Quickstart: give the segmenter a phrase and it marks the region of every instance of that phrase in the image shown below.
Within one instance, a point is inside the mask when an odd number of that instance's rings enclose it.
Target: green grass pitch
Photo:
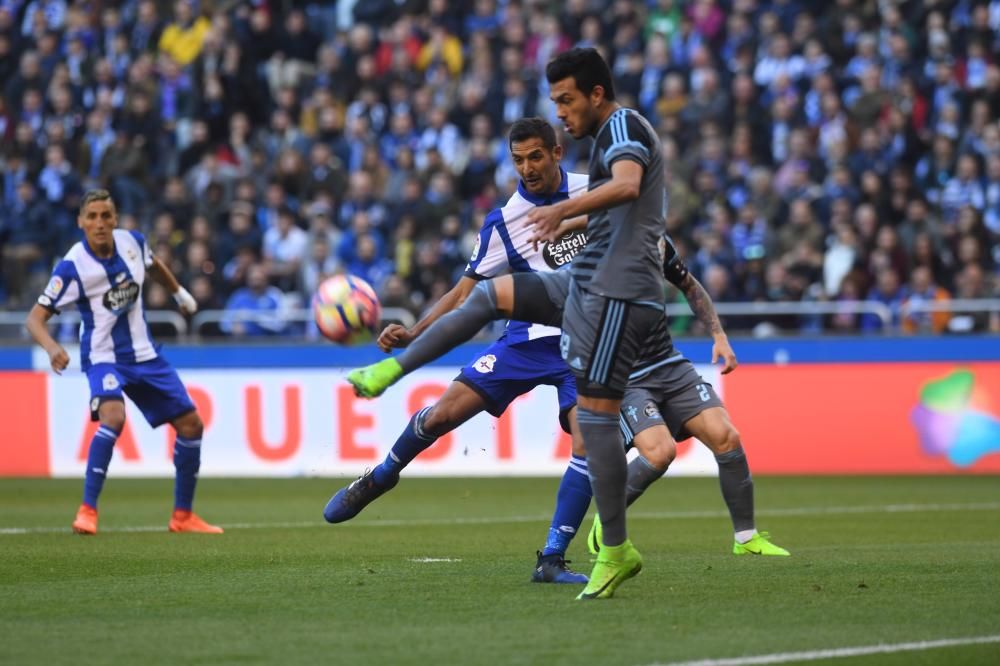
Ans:
[[[728,519],[714,479],[665,479],[631,509],[631,536],[644,556],[645,570],[607,602],[576,602],[578,587],[529,584],[535,550],[543,544],[557,479],[403,479],[399,487],[350,523],[333,527],[322,522],[321,509],[342,479],[258,480],[202,479],[197,508],[207,519],[229,528],[223,536],[171,535],[165,529],[172,497],[170,481],[109,479],[101,506],[101,535],[78,537],[67,530],[81,493],[81,480],[0,480],[0,664],[560,664],[641,665],[969,637],[1000,635],[1000,477],[774,478],[756,478],[758,525],[794,554],[791,558],[734,557]],[[1000,664],[1000,642],[835,659],[836,664]],[[569,550],[576,569],[590,571],[582,535]]]

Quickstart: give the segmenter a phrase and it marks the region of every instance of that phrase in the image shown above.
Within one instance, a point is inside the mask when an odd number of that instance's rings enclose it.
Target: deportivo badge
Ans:
[[[494,365],[496,361],[496,356],[488,353],[477,360],[474,366],[477,372],[484,374],[492,373],[494,370]]]

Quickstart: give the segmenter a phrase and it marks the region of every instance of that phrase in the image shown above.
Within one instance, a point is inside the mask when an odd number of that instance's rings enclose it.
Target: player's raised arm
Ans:
[[[183,313],[191,315],[197,312],[198,306],[194,298],[178,281],[170,269],[156,256],[151,255],[151,260],[148,265],[150,275],[156,281],[165,287],[172,296]]]
[[[49,356],[51,367],[59,375],[69,364],[69,357],[66,351],[49,333],[47,323],[54,313],[41,305],[35,304],[29,313],[25,325],[27,330],[35,342],[44,349]]]
[[[474,278],[463,276],[445,295],[441,297],[428,313],[411,328],[407,328],[399,324],[390,324],[382,331],[377,340],[377,344],[382,351],[388,353],[394,348],[401,348],[405,347],[442,316],[455,309],[463,303],[477,283]]]

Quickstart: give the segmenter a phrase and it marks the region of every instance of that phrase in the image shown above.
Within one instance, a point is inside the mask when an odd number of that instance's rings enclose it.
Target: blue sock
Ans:
[[[174,463],[176,472],[175,487],[175,509],[191,511],[198,472],[200,468],[201,439],[187,439],[178,436],[175,441],[174,452]]]
[[[97,508],[98,498],[101,492],[112,456],[113,448],[119,433],[109,427],[102,424],[95,433],[90,443],[85,478],[83,503],[93,508]]]
[[[542,555],[564,554],[583,521],[590,504],[592,493],[588,472],[586,458],[573,455],[562,479],[557,495],[556,506],[546,543]]]
[[[386,481],[398,476],[401,470],[405,467],[423,451],[431,446],[438,439],[424,433],[422,427],[423,420],[431,408],[427,407],[414,415],[395,443],[383,462],[373,470],[374,479],[377,484],[384,485]]]

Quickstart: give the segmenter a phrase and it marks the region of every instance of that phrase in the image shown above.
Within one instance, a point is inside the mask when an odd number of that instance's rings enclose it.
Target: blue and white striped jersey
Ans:
[[[488,213],[477,239],[464,275],[479,280],[486,279],[510,272],[548,272],[568,267],[573,258],[586,245],[586,234],[581,231],[571,232],[554,243],[542,244],[536,251],[529,240],[533,231],[525,222],[527,212],[536,206],[549,205],[568,198],[579,196],[587,191],[589,179],[587,175],[567,172],[561,169],[562,180],[558,191],[552,195],[538,196],[531,194],[519,181],[517,190],[505,205]],[[560,334],[559,328],[511,320],[501,338],[512,344]]]
[[[145,319],[142,301],[142,287],[148,267],[152,265],[152,253],[143,235],[135,231],[113,230],[115,253],[108,259],[97,258],[85,241],[77,242],[58,264],[38,303],[56,314],[66,306],[76,305],[81,315],[81,365],[84,371],[98,363],[132,364],[151,360],[158,357]]]

